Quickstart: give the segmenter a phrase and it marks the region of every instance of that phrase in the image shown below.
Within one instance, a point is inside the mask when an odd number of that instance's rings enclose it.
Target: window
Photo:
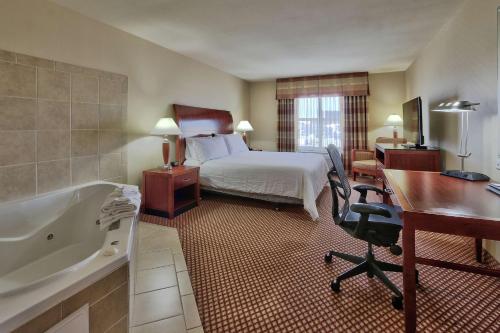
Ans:
[[[342,118],[341,97],[312,97],[310,98],[299,98],[295,99],[296,111],[296,137],[297,147],[299,151],[319,151],[324,152],[325,148],[330,144],[334,144],[341,149],[342,133]]]

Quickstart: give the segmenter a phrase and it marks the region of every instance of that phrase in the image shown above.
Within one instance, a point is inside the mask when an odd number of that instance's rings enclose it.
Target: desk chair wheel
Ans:
[[[402,248],[399,246],[395,244],[394,244],[390,246],[390,249],[389,247],[391,253],[398,256],[402,254]]]
[[[336,292],[334,293],[339,293],[340,291],[340,281],[339,283],[336,279],[331,282],[331,287],[332,291]]]
[[[402,310],[403,308],[403,298],[401,297],[396,296],[392,296],[392,306],[397,310]]]
[[[326,255],[325,253],[324,259],[325,263],[331,263],[333,259],[333,255],[331,253],[327,253]]]

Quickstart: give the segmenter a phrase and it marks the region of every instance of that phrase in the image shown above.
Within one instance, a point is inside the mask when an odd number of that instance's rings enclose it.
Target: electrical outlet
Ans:
[[[500,170],[500,155],[497,156],[496,165],[496,169],[499,170]]]

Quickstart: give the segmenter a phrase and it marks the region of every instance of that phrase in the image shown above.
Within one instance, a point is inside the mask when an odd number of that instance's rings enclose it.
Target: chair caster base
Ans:
[[[331,283],[331,287],[332,291],[336,292],[334,293],[339,293],[340,291],[340,282],[336,281],[338,280],[333,280]]]
[[[403,252],[401,247],[395,244],[391,245],[389,249],[392,254],[398,256],[402,254],[402,252]]]
[[[333,259],[333,255],[331,253],[327,253],[326,255],[325,253],[324,259],[325,263],[331,263]]]
[[[402,310],[403,308],[403,298],[399,296],[392,296],[392,306],[397,310]]]

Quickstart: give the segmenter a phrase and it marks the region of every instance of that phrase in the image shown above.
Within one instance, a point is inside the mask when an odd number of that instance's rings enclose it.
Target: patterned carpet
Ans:
[[[323,262],[323,254],[330,249],[360,255],[366,253],[366,243],[352,238],[332,223],[330,194],[327,188],[318,200],[319,220],[313,223],[299,206],[284,206],[277,212],[272,204],[232,197],[209,194],[204,195],[200,206],[185,213],[170,221],[155,216],[143,215],[142,221],[170,226],[178,229],[205,332],[402,332],[404,328],[403,313],[393,309],[390,302],[391,294],[380,282],[362,275],[343,282],[340,294],[332,293],[329,286],[335,276],[353,266],[337,258],[329,266]],[[418,332],[500,332],[500,279],[419,265],[421,285],[417,292]],[[465,238],[421,232],[417,234],[417,255],[475,265],[473,241]],[[396,257],[383,248],[376,248],[375,252],[377,259],[401,264],[402,256]],[[402,289],[402,273],[388,273],[391,279]],[[488,258],[488,266],[499,266],[493,259]]]

